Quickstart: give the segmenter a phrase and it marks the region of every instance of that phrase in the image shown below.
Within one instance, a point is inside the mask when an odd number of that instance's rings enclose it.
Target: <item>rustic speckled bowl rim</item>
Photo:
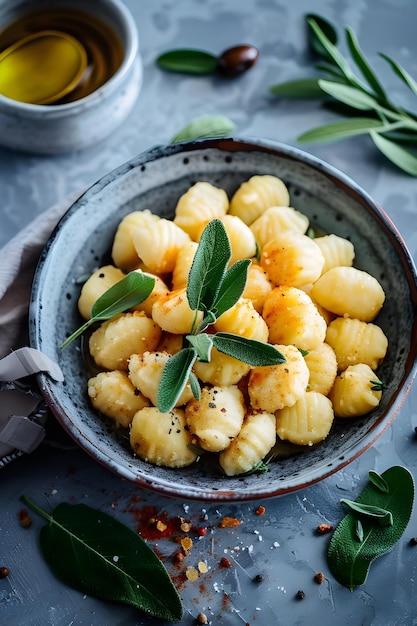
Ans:
[[[94,434],[84,432],[61,410],[60,396],[66,390],[43,374],[38,377],[39,386],[48,404],[60,423],[83,449],[110,470],[142,487],[170,496],[203,501],[242,501],[281,495],[304,488],[328,477],[346,466],[371,447],[397,416],[407,396],[417,372],[416,354],[417,350],[417,275],[413,260],[400,234],[386,213],[367,193],[345,174],[314,156],[291,146],[267,140],[236,138],[199,140],[155,148],[137,156],[102,178],[85,193],[68,211],[61,220],[45,247],[35,275],[30,312],[30,337],[32,346],[42,350],[44,344],[40,324],[42,320],[42,291],[48,271],[48,259],[53,249],[60,245],[61,233],[68,221],[73,219],[80,207],[99,195],[117,178],[126,176],[133,169],[144,169],[155,160],[181,154],[186,162],[192,158],[193,152],[209,149],[215,149],[231,159],[235,153],[248,152],[265,153],[303,164],[317,172],[357,201],[372,217],[383,231],[398,256],[409,291],[409,306],[412,318],[410,329],[409,347],[402,377],[391,397],[385,411],[362,438],[337,457],[316,467],[311,467],[300,476],[295,472],[291,479],[271,481],[267,473],[262,480],[253,478],[253,485],[228,488],[228,480],[212,487],[182,484],[179,479],[154,477],[154,466],[149,466],[143,471],[120,463],[118,459],[102,452]]]

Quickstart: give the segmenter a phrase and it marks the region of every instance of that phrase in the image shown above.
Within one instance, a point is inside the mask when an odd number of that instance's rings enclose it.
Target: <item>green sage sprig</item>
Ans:
[[[195,398],[199,398],[200,388],[191,369],[197,360],[205,362],[210,361],[211,350],[214,346],[218,351],[238,359],[253,366],[261,366],[281,364],[285,362],[285,358],[274,346],[258,341],[224,332],[210,333],[203,332],[210,326],[226,311],[236,304],[244,291],[250,260],[238,261],[229,267],[231,256],[230,242],[223,223],[218,218],[209,222],[203,232],[189,274],[186,293],[190,308],[196,312],[190,333],[186,338],[186,344],[183,349],[168,360],[164,368],[158,390],[157,404],[160,411],[165,412],[172,410],[189,380]],[[203,318],[198,322],[200,311]]]
[[[154,287],[155,279],[141,272],[132,271],[128,274],[120,281],[108,289],[102,296],[97,299],[92,308],[91,313],[91,318],[74,332],[61,344],[61,348],[65,348],[75,339],[82,334],[93,324],[100,321],[106,321],[127,310],[143,302],[150,294]]]
[[[407,468],[395,465],[380,475],[373,471],[369,474],[370,482],[355,501],[341,500],[342,504],[349,507],[349,512],[341,521],[334,532],[328,548],[328,561],[330,569],[337,580],[352,591],[365,582],[372,562],[378,557],[390,551],[403,535],[412,514],[414,499],[414,478]]]
[[[189,381],[195,399],[199,398],[200,388],[198,381],[192,370],[195,361],[209,362],[213,346],[222,353],[254,366],[263,366],[281,364],[287,360],[273,345],[225,332],[209,333],[204,332],[209,326],[213,325],[220,316],[237,303],[245,288],[250,260],[239,260],[229,267],[231,256],[231,245],[222,220],[214,219],[209,222],[203,232],[188,277],[186,292],[189,305],[195,314],[190,332],[185,338],[185,347],[169,359],[165,365],[159,386],[157,403],[160,411],[165,412],[171,411]],[[94,323],[107,320],[143,302],[152,292],[155,280],[144,273],[133,271],[105,292],[95,303],[92,308],[92,317],[66,339],[61,347],[65,347]],[[204,314],[199,322],[200,312]]]
[[[368,134],[382,154],[398,167],[410,175],[417,176],[417,154],[413,148],[417,148],[417,115],[393,103],[388,96],[381,82],[362,52],[353,30],[349,27],[345,28],[346,42],[357,72],[352,69],[351,64],[340,52],[337,46],[337,38],[334,27],[321,17],[308,15],[307,18],[310,47],[323,59],[315,67],[322,73],[319,77],[296,80],[270,86],[270,92],[276,96],[288,98],[321,98],[328,104],[332,104],[350,119],[331,123],[309,130],[298,137],[298,141],[306,143],[333,141],[354,136]],[[388,63],[396,75],[414,95],[417,95],[417,82],[401,65],[387,55],[380,53],[381,57]]]

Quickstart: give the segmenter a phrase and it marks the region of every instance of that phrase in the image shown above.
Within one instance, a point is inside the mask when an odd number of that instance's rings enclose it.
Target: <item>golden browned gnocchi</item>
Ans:
[[[194,365],[193,369],[198,378],[204,383],[209,383],[213,385],[225,386],[237,384],[251,370],[250,365],[233,357],[220,352],[213,346],[211,353],[211,357],[209,362],[197,361]]]
[[[324,440],[329,433],[334,419],[334,412],[330,399],[322,394],[314,391],[306,391],[301,398],[299,398],[295,404],[290,407],[286,407],[276,412],[276,417],[277,433],[280,439],[289,441],[298,445],[312,445]]]
[[[166,413],[160,412],[156,407],[150,406],[136,412],[131,423],[130,434],[130,443],[134,452],[143,460],[156,465],[174,468],[184,467],[194,462],[197,458],[197,454],[190,444],[194,441],[187,427],[185,420],[184,410],[178,408]]]
[[[368,273],[353,267],[340,266],[332,268],[318,279],[312,287],[312,297],[324,308],[340,316],[347,316],[365,321],[372,321],[380,311],[385,299],[385,294],[379,282]]]
[[[263,246],[261,253],[260,263],[271,281],[277,286],[283,285],[297,287],[301,287],[306,284],[313,283],[320,277],[324,263],[324,256],[314,240],[306,235],[290,231],[278,235]]]
[[[349,418],[358,417],[366,414],[378,405],[381,399],[382,391],[378,384],[382,383],[367,364],[359,364],[349,366],[337,376],[330,395],[333,405],[334,411],[336,416],[342,418]]]
[[[268,330],[267,325],[260,314],[256,311],[251,301],[240,297],[238,302],[219,317],[214,324],[216,331],[221,332],[225,332],[260,341],[267,342],[268,338]]]
[[[148,210],[142,211],[135,211],[127,215],[120,223],[118,227],[113,241],[112,252],[112,258],[115,265],[123,270],[128,271],[136,268],[140,265],[141,260],[137,253],[136,248],[133,242],[133,238],[135,231],[142,228],[149,222],[155,222],[159,220],[159,216],[153,214]]]
[[[332,387],[338,371],[338,367],[336,355],[332,347],[328,344],[324,342],[318,346],[315,350],[309,351],[305,356],[305,362],[309,370],[308,390],[319,392],[327,397]]]
[[[286,362],[279,365],[253,367],[250,373],[248,383],[248,390],[251,406],[256,409],[262,409],[272,413],[286,406],[291,406],[304,394],[307,387],[309,376],[309,370],[300,351],[294,345],[279,345],[275,347],[286,357]]]
[[[305,214],[290,206],[289,191],[282,179],[269,175],[256,175],[241,184],[229,198],[225,191],[205,181],[195,183],[178,200],[172,222],[146,211],[133,211],[123,218],[116,231],[111,252],[114,265],[103,266],[94,272],[81,289],[78,305],[81,315],[88,321],[94,302],[111,286],[123,279],[128,271],[142,271],[156,280],[151,294],[141,304],[101,324],[90,336],[88,347],[99,373],[89,378],[87,387],[92,407],[128,432],[132,452],[148,463],[173,468],[191,465],[202,451],[216,458],[226,477],[253,471],[275,445],[277,438],[308,447],[326,439],[335,418],[355,417],[372,411],[380,402],[382,385],[375,372],[387,353],[388,341],[381,327],[372,322],[384,304],[385,295],[381,285],[373,276],[354,267],[355,247],[349,240],[331,233],[311,238],[305,234],[314,228]],[[192,365],[192,375],[172,410],[164,413],[158,409],[158,391],[165,364],[192,339],[188,337],[203,319],[203,312],[190,309],[186,285],[202,232],[212,218],[223,222],[232,253],[230,264],[243,259],[250,259],[246,284],[240,300],[209,323],[209,333],[227,333],[273,345],[285,358],[284,364],[256,367],[210,347],[209,357],[199,356]]]
[[[92,307],[98,298],[104,294],[108,289],[124,278],[125,274],[118,268],[112,265],[108,265],[100,268],[91,274],[91,275],[83,285],[81,291],[78,301],[78,308],[80,313],[85,320],[91,319],[91,311]]]
[[[253,306],[258,313],[262,314],[264,303],[267,296],[272,290],[274,287],[273,283],[269,280],[268,276],[261,266],[256,263],[252,262],[249,267],[247,280],[244,292],[241,297],[252,302]]]
[[[190,240],[189,235],[171,221],[163,218],[158,219],[160,220],[145,222],[142,227],[135,230],[132,236],[134,245],[137,253],[150,271],[156,274],[162,274],[172,272],[175,266],[178,253],[182,246]]]
[[[100,367],[110,370],[118,369],[127,370],[129,359],[132,353],[142,353],[149,350],[154,350],[158,343],[161,333],[161,329],[152,319],[148,318],[144,312],[137,311],[125,313],[105,322],[91,334],[89,341],[89,351],[95,362]]]
[[[272,206],[265,211],[262,215],[253,222],[250,226],[260,249],[268,242],[284,232],[293,231],[297,232],[301,234],[305,234],[309,226],[309,221],[308,217],[291,207],[279,206],[280,207]]]
[[[203,313],[194,311],[190,308],[186,294],[185,287],[172,292],[166,295],[162,294],[154,301],[152,309],[152,317],[155,323],[165,331],[175,334],[185,334],[189,332],[192,327],[194,320],[201,321]]]
[[[276,423],[275,416],[269,413],[262,411],[257,412],[255,411],[246,415],[241,429],[239,433],[232,441],[228,447],[219,454],[219,462],[226,476],[233,476],[248,472],[254,469],[257,465],[265,457],[275,444],[276,438]]]
[[[292,344],[299,348],[307,351],[316,349],[325,339],[327,326],[325,321],[308,295],[303,291],[297,288],[289,286],[280,286],[272,290],[270,294],[266,297],[262,315],[269,329],[269,342],[277,344]]]
[[[274,206],[289,206],[289,193],[287,187],[281,179],[275,176],[269,175],[254,175],[247,181],[242,183],[233,195],[230,202],[229,214],[239,216],[246,224],[250,225],[267,209]]]
[[[115,371],[101,372],[88,380],[88,394],[95,409],[104,415],[113,419],[118,426],[129,427],[135,413],[142,408],[149,406],[150,402],[140,393],[130,381],[126,372],[119,370],[113,370]]]
[[[229,201],[225,191],[207,182],[197,182],[186,191],[179,199],[175,209],[175,216],[173,222],[189,235],[192,240],[196,241],[202,226],[212,219],[218,217],[225,215],[229,207]]]
[[[158,388],[162,376],[162,372],[165,365],[170,356],[167,352],[151,352],[147,351],[140,354],[132,354],[128,363],[128,376],[135,388],[155,406],[157,405]],[[181,406],[191,399],[193,395],[189,384],[188,383],[177,401],[177,406]]]
[[[237,386],[222,387],[215,386],[211,387],[202,387],[200,400],[190,399],[186,405],[185,410],[186,421],[191,433],[197,437],[200,446],[205,450],[213,452],[218,452],[227,448],[240,431],[245,413],[245,407],[243,395]]]
[[[354,365],[360,363],[365,363],[375,370],[385,356],[388,346],[388,340],[381,328],[377,324],[364,322],[360,320],[342,317],[338,317],[329,324],[326,334],[326,341],[333,349],[336,355],[339,370],[344,370],[350,365]]]
[[[353,243],[347,239],[338,236],[334,234],[330,234],[319,237],[316,237],[314,241],[321,249],[325,262],[322,271],[323,274],[334,267],[343,266],[352,266],[355,255]]]

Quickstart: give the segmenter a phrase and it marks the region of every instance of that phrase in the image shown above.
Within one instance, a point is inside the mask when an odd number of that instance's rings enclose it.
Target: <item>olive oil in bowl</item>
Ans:
[[[121,65],[125,54],[122,42],[113,28],[101,19],[79,9],[53,7],[47,10],[37,11],[25,14],[7,25],[0,32],[0,53],[27,37],[42,31],[58,31],[70,36],[77,40],[85,49],[87,56],[87,65],[75,87],[53,104],[62,104],[79,100],[94,92],[111,78]],[[15,68],[11,68],[16,77],[24,74],[25,68],[21,66],[27,61],[24,55],[16,55],[9,58],[9,64],[16,63]],[[55,65],[60,66],[59,49],[51,45],[50,49],[45,45],[45,56],[54,55]],[[48,81],[48,75],[39,78],[43,81]],[[51,63],[45,63],[45,67],[49,67]],[[50,75],[49,80],[54,80]]]

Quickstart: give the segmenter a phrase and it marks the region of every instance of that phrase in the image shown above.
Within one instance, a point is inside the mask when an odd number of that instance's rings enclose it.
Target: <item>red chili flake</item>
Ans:
[[[323,573],[321,572],[317,572],[314,577],[315,581],[319,584],[323,584],[325,580],[325,577]]]
[[[220,567],[227,568],[231,568],[232,566],[232,564],[230,560],[225,557],[222,557],[220,561]]]
[[[322,535],[326,534],[332,531],[333,529],[333,525],[323,523],[319,525],[316,530],[317,534]]]
[[[207,527],[198,527],[194,529],[197,535],[202,537],[206,536],[207,532]]]
[[[166,512],[159,513],[156,506],[145,505],[139,508],[132,506],[127,509],[133,515],[136,525],[136,529],[142,538],[150,541],[168,537],[175,537],[180,531],[181,518],[176,516],[171,519]]]
[[[226,516],[220,521],[219,526],[220,528],[233,527],[240,525],[240,521],[236,518],[228,517]]]
[[[256,515],[261,516],[265,514],[266,510],[265,506],[261,505],[255,510]]]
[[[21,526],[26,528],[29,527],[32,523],[32,521],[27,512],[25,509],[21,509],[18,513],[18,516]]]
[[[9,574],[9,569],[7,567],[3,566],[1,567],[0,568],[0,579],[6,578]]]

